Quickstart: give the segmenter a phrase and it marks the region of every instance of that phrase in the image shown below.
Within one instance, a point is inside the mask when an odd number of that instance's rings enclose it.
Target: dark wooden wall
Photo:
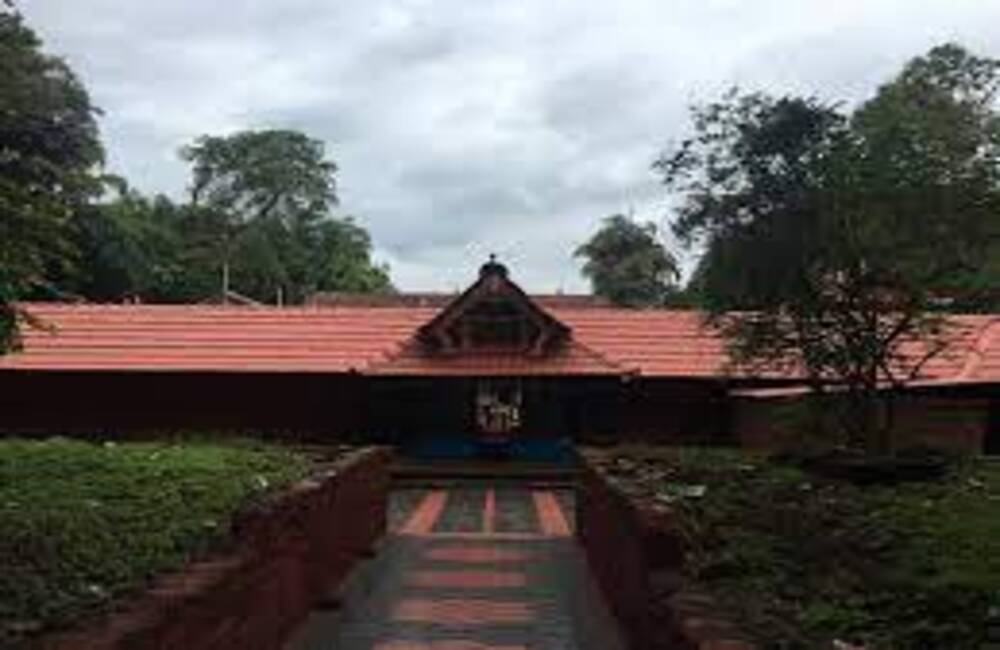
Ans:
[[[0,371],[0,433],[93,433],[104,436],[181,431],[227,431],[319,440],[368,439],[399,441],[418,431],[461,431],[471,427],[473,379],[418,378],[401,380],[367,378],[355,374],[135,372],[46,372]],[[524,381],[529,394],[525,435],[564,436],[580,441],[640,440],[661,444],[739,444],[743,433],[728,392],[732,384],[719,380],[619,378],[537,378]],[[995,388],[977,396],[987,403],[996,392]],[[988,442],[995,446],[995,431]],[[1000,422],[995,414],[990,423]]]
[[[659,379],[637,378],[625,384],[618,418],[620,434],[625,437],[660,444],[691,443],[725,443],[731,441],[727,392],[727,386],[724,382],[713,380]]]
[[[383,377],[369,380],[368,386],[370,406],[368,428],[372,433],[383,435],[391,439],[401,439],[421,432],[448,433],[475,431],[474,406],[477,378],[429,378],[423,377],[391,378]],[[528,377],[520,380],[524,417],[519,435],[569,437],[593,431],[611,431],[615,429],[621,397],[621,385],[617,378],[574,378]]]
[[[111,434],[148,431],[203,430],[251,430],[278,435],[306,432],[335,437],[359,431],[367,415],[364,383],[358,376],[344,374],[248,373],[52,372],[0,371],[0,430],[9,433],[60,433],[89,432]]]
[[[989,412],[984,444],[984,453],[992,455],[1000,456],[1000,387],[995,387],[995,391],[990,400]]]

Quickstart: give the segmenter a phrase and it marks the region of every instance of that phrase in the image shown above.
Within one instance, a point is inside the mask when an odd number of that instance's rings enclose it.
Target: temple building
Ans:
[[[507,268],[491,259],[468,289],[457,295],[319,296],[310,305],[297,307],[238,305],[112,305],[33,303],[22,305],[39,324],[23,328],[23,350],[0,357],[0,430],[8,432],[91,432],[114,435],[148,431],[207,430],[252,431],[315,439],[364,439],[393,443],[408,454],[427,458],[486,456],[549,460],[564,458],[573,442],[630,439],[676,443],[768,445],[773,418],[766,406],[796,395],[801,378],[778,374],[761,377],[736,373],[726,357],[724,342],[696,310],[625,309],[588,296],[529,296],[511,279]],[[911,421],[922,436],[973,452],[1000,453],[1000,315],[953,316],[962,326],[947,352],[927,363],[914,385],[901,422]]]

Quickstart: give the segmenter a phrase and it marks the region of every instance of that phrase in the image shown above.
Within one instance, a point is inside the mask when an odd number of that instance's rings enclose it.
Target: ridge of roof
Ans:
[[[461,292],[428,291],[430,292],[401,292],[389,294],[366,294],[347,292],[318,292],[308,299],[307,304],[322,307],[346,306],[359,307],[431,307],[442,308],[459,296]],[[527,293],[531,300],[545,307],[568,306],[583,308],[613,307],[611,302],[605,298],[591,294],[563,293]]]
[[[340,311],[367,311],[371,310],[408,312],[421,311],[438,311],[433,307],[418,305],[398,305],[376,306],[344,304],[346,305],[304,304],[288,305],[219,303],[130,303],[21,301],[16,304],[20,309],[29,310],[62,311],[66,312],[79,311],[84,312],[107,311],[157,311],[250,313],[270,312],[277,313],[326,313]]]
[[[263,303],[256,304],[117,302],[18,301],[16,305],[23,309],[34,309],[68,311],[107,311],[152,310],[249,312],[325,313],[336,311],[396,311],[400,312],[429,311],[438,311],[440,307],[429,305],[394,304],[383,305],[311,303],[278,305]],[[703,318],[707,312],[698,308],[669,306],[636,307],[607,304],[566,304],[546,306],[545,312],[578,312],[590,314],[627,314],[637,316],[688,315]],[[943,314],[948,318],[963,321],[977,321],[989,326],[1000,319],[1000,314],[960,312]],[[544,298],[550,294],[526,294],[529,299]],[[449,294],[453,300],[461,294]],[[560,294],[551,294],[558,299]]]

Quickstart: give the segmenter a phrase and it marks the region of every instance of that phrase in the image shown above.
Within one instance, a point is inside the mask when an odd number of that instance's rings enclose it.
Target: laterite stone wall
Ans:
[[[685,582],[683,577],[684,543],[673,512],[624,493],[609,483],[598,470],[585,461],[577,496],[577,534],[596,580],[611,610],[617,619],[632,650],[754,650],[756,646],[744,640],[740,632],[721,615],[713,599]]]
[[[316,477],[300,483],[256,511],[248,512],[234,523],[235,547],[224,555],[191,564],[179,572],[157,580],[151,588],[131,602],[120,613],[75,632],[43,640],[38,647],[49,650],[277,650],[318,601],[338,586],[353,566],[370,551],[385,532],[389,476],[389,451],[369,448],[349,455]]]
[[[892,438],[896,447],[927,446],[971,454],[983,453],[988,428],[990,403],[986,397],[915,392],[894,396]],[[732,414],[734,431],[743,447],[758,450],[778,450],[823,438],[825,431],[837,431],[835,396],[815,399],[807,394],[793,393],[785,395],[771,393],[760,395],[740,395],[733,398]],[[884,403],[881,417],[886,417]]]

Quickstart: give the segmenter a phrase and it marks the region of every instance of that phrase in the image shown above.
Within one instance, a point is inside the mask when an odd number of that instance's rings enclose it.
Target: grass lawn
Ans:
[[[773,463],[762,457],[727,450],[622,448],[589,453],[623,489],[659,500],[678,510],[690,546],[689,577],[715,595],[737,621],[766,648],[801,649],[831,648],[833,639],[864,641],[874,648],[976,650],[985,641],[987,612],[991,604],[1000,605],[1000,462],[969,461],[941,481],[868,488],[806,474],[795,467]],[[707,487],[699,497],[694,485]]]
[[[152,576],[175,567],[225,540],[232,515],[256,496],[307,475],[310,459],[286,449],[249,443],[91,443],[61,439],[32,441],[0,439],[0,648],[16,647],[28,637],[112,607],[115,600],[146,584]]]

